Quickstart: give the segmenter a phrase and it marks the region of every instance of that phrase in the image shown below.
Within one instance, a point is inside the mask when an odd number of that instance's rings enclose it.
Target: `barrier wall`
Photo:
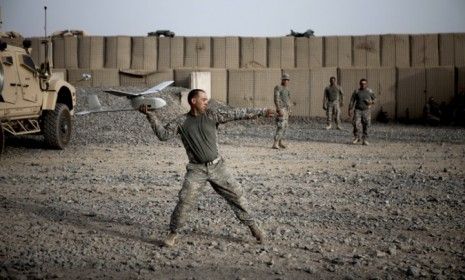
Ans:
[[[241,107],[253,107],[254,89],[254,70],[250,69],[228,69],[228,104],[232,106]]]
[[[339,79],[338,80],[341,87],[344,93],[344,106],[341,107],[341,119],[345,120],[349,120],[348,112],[348,108],[350,101],[351,96],[355,89],[359,88],[359,83],[360,79],[365,78],[367,79],[367,68],[340,68],[338,72]],[[371,88],[373,87],[372,83],[368,80],[368,87]],[[329,77],[326,81],[326,87],[329,83]]]
[[[425,68],[398,68],[397,79],[397,85],[398,85],[396,97],[397,102],[396,107],[396,117],[399,119],[413,119],[422,117],[423,107],[426,101],[425,89],[426,83],[426,73]]]
[[[41,65],[39,64],[45,61],[45,46],[40,42],[44,39],[39,37],[38,37],[36,38],[31,38],[31,49],[32,47],[31,54],[32,58],[37,67]],[[51,62],[53,63],[53,57]]]
[[[266,38],[248,37],[240,37],[240,68],[252,68],[256,67],[267,68],[267,42]]]
[[[171,38],[167,37],[159,37],[158,40],[158,69],[172,69],[182,67],[184,66],[184,37],[175,37]]]
[[[323,37],[312,37],[310,38],[295,38],[295,60],[296,60],[295,64],[297,68],[308,68],[323,67]]]
[[[185,44],[184,67],[202,67],[207,68],[211,66],[211,42],[210,37],[185,37]]]
[[[439,47],[438,36],[435,34],[430,34],[426,35],[421,34],[417,35],[413,35],[410,37],[411,51],[411,66],[416,67],[423,66],[435,66],[439,65]]]
[[[465,67],[458,67],[457,70],[457,80],[456,89],[457,93],[464,93],[465,95]]]
[[[113,87],[118,86],[120,85],[119,76],[119,70],[117,69],[93,69],[91,73],[92,77],[91,82],[92,82],[92,86],[97,87]]]
[[[442,66],[451,66],[455,64],[455,53],[454,49],[455,47],[454,38],[454,34],[446,33],[444,34],[439,34],[439,65]]]
[[[322,109],[323,101],[323,93],[324,89],[329,83],[329,78],[332,76],[337,76],[337,68],[333,67],[328,67],[326,68],[316,68],[310,70],[310,116],[315,116],[324,117],[327,113]]]
[[[465,66],[465,33],[460,33],[462,34],[454,34],[454,41],[455,61],[455,66],[460,67]]]
[[[77,37],[72,36],[67,37],[56,37],[52,39],[54,52],[53,53],[53,64],[55,68],[63,68],[70,69],[78,67],[78,55],[77,48],[78,50]]]
[[[239,37],[213,37],[212,40],[212,67],[217,68],[239,68]]]
[[[105,44],[105,68],[129,69],[131,65],[131,37],[127,36],[115,36],[111,37],[106,37]]]
[[[157,69],[157,37],[132,37],[131,58],[131,68],[133,69],[148,70],[153,71]]]
[[[455,91],[455,67],[434,67],[432,68],[426,68],[426,98],[433,97],[438,103],[445,102],[447,104],[452,101]]]
[[[395,119],[396,115],[396,68],[367,68],[367,79],[370,86],[374,91],[376,98],[375,104],[371,107],[372,117],[374,120],[381,110],[385,111],[390,119]],[[350,100],[350,96],[346,103],[348,106]]]
[[[254,107],[261,108],[275,108],[274,99],[274,89],[276,85],[280,84],[281,80],[281,69],[275,69],[270,68],[266,69],[254,69],[254,92],[253,103]]]
[[[268,48],[267,52],[268,58],[268,68],[286,68],[295,67],[295,59],[294,50],[295,52],[294,37],[275,37],[273,38],[267,38],[267,44]]]
[[[146,82],[147,86],[154,86],[164,81],[173,80],[174,80],[174,73],[172,69],[167,69],[169,70],[157,70],[159,71],[149,73],[146,77]]]
[[[289,89],[291,93],[292,108],[291,109],[292,115],[297,116],[310,116],[310,69],[303,69],[289,68],[284,71],[289,74],[291,78],[289,85]]]
[[[79,68],[83,68],[98,69],[104,68],[105,56],[104,57],[105,49],[105,41],[104,37],[98,36],[84,36],[78,38],[78,64]]]

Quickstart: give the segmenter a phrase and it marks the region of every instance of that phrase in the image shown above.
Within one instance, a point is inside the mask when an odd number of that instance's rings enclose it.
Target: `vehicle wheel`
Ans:
[[[5,141],[5,136],[3,128],[0,123],[0,156],[3,153]]]
[[[44,115],[43,131],[46,144],[50,147],[56,149],[63,149],[67,145],[70,140],[71,135],[72,131],[72,122],[70,113],[69,109],[66,105],[61,103],[57,103],[54,111],[46,111]]]

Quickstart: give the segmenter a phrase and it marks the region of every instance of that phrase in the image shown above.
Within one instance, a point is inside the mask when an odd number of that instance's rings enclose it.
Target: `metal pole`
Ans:
[[[45,23],[44,22],[44,27],[45,37],[47,37],[47,6],[44,6],[44,16],[45,16],[44,21]]]

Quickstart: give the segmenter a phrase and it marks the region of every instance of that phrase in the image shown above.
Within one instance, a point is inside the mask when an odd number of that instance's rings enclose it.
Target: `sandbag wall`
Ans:
[[[419,118],[427,98],[432,95],[439,101],[449,102],[457,91],[464,87],[465,47],[465,34],[461,33],[444,34],[392,34],[361,36],[330,36],[305,38],[283,37],[178,37],[170,38],[114,36],[53,37],[53,65],[61,72],[65,71],[69,81],[78,86],[149,86],[163,80],[174,79],[179,86],[187,86],[186,77],[193,71],[211,71],[213,97],[236,106],[273,106],[272,92],[275,85],[279,83],[282,70],[291,74],[291,88],[294,104],[293,114],[301,116],[325,116],[322,107],[322,93],[331,76],[336,76],[345,93],[343,117],[347,118],[347,107],[352,92],[358,85],[359,78],[367,78],[370,86],[377,95],[378,101],[374,109],[376,115],[382,108],[392,118]],[[33,57],[35,61],[42,61],[45,55],[39,38],[33,38]],[[92,81],[82,81],[82,73],[92,73]]]

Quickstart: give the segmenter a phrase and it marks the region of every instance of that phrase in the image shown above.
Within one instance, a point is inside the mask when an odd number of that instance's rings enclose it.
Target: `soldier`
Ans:
[[[343,105],[343,92],[341,88],[336,84],[336,77],[330,77],[330,85],[326,87],[324,91],[323,108],[326,112],[327,118],[327,123],[326,130],[331,129],[332,117],[334,113],[336,120],[336,125],[338,130],[341,130],[340,122],[340,109]]]
[[[362,144],[367,145],[369,144],[367,140],[368,136],[368,128],[370,124],[371,118],[370,112],[370,108],[375,102],[375,96],[372,90],[367,87],[367,79],[361,79],[359,83],[360,88],[354,91],[351,98],[348,111],[349,117],[351,117],[351,110],[354,110],[353,124],[354,130],[353,128],[354,137],[353,144],[359,143],[360,139],[360,131],[359,127],[362,126],[363,128]]]
[[[208,181],[215,191],[226,200],[239,220],[248,227],[258,243],[264,242],[264,234],[246,206],[246,201],[241,187],[231,175],[227,169],[225,161],[218,153],[217,130],[218,124],[236,120],[249,119],[259,116],[272,116],[273,110],[269,109],[237,109],[221,108],[214,111],[207,108],[208,102],[206,93],[200,89],[195,89],[188,92],[188,102],[191,108],[189,112],[180,116],[173,121],[163,126],[155,114],[148,111],[144,104],[138,109],[145,114],[159,140],[165,141],[179,134],[187,153],[189,161],[186,167],[187,171],[185,175],[183,185],[178,195],[179,200],[171,216],[170,227],[170,232],[164,242],[164,246],[173,246],[178,235],[178,231],[185,223],[194,205],[201,189]]]
[[[276,122],[277,126],[276,133],[274,139],[273,149],[286,148],[286,147],[283,143],[283,138],[288,127],[288,120],[290,112],[291,101],[290,100],[290,92],[287,88],[290,78],[288,74],[284,73],[281,79],[281,84],[276,86],[274,89],[274,102],[276,106],[276,113],[277,111]]]

